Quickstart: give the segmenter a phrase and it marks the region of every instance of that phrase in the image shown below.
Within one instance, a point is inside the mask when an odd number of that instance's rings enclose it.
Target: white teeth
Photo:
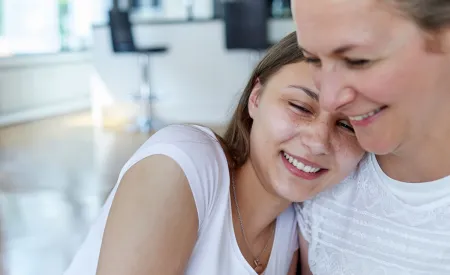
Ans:
[[[352,116],[348,118],[351,120],[356,121],[360,121],[367,118],[372,116],[379,112],[383,108],[379,108],[366,114],[361,115],[357,116]]]
[[[321,168],[313,167],[306,165],[300,161],[294,158],[288,154],[286,153],[284,153],[284,157],[292,164],[298,169],[305,172],[310,173],[316,173],[321,170]]]

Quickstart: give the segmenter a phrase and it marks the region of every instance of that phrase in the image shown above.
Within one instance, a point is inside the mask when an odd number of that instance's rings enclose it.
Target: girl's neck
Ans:
[[[234,177],[236,192],[236,198],[238,202],[240,214],[247,239],[251,243],[256,241],[263,235],[267,235],[267,232],[271,230],[274,222],[281,213],[288,208],[291,202],[285,200],[272,193],[264,188],[255,172],[251,161],[248,161],[235,173]],[[233,209],[236,207],[233,197],[232,198]],[[233,192],[232,186],[230,192]]]

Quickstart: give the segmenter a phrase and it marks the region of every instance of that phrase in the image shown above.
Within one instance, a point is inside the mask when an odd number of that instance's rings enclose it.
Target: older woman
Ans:
[[[321,107],[332,113],[348,116],[361,146],[371,153],[361,163],[357,172],[335,188],[298,207],[299,224],[302,232],[302,252],[303,266],[308,270],[308,264],[313,274],[385,274],[399,275],[450,274],[450,90],[450,0],[292,0],[299,45],[311,66],[316,86],[320,91]]]

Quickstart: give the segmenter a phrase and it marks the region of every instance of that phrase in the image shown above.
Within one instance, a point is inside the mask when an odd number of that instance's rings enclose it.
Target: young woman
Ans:
[[[254,71],[243,93],[224,138],[219,138],[209,129],[198,126],[174,125],[158,131],[141,147],[123,168],[117,185],[113,190],[101,214],[65,275],[89,275],[208,274],[295,274],[297,262],[298,234],[294,210],[291,203],[303,201],[339,182],[352,172],[364,153],[357,143],[352,128],[344,116],[331,114],[319,108],[317,91],[313,87],[312,78],[297,46],[295,34],[290,34],[270,50]]]
[[[309,263],[312,274],[388,274],[399,275],[450,274],[450,101],[450,1],[446,0],[292,0],[297,28],[298,42],[312,68],[316,86],[320,91],[321,107],[330,112],[343,114],[349,117],[361,146],[371,153],[361,164],[357,173],[334,189],[324,193],[299,207],[299,222],[303,236],[302,245],[304,268]]]

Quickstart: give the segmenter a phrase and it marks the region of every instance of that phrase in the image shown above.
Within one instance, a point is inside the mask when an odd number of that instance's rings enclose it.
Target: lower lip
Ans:
[[[284,157],[283,153],[280,154],[285,167],[292,173],[292,174],[298,177],[308,180],[312,180],[316,179],[328,171],[326,169],[322,169],[315,173],[309,173],[298,169],[292,164]]]
[[[350,121],[353,126],[363,126],[361,127],[367,126],[372,123],[379,117],[381,113],[383,113],[385,109],[384,108],[377,113],[373,115],[362,120],[352,120]]]

